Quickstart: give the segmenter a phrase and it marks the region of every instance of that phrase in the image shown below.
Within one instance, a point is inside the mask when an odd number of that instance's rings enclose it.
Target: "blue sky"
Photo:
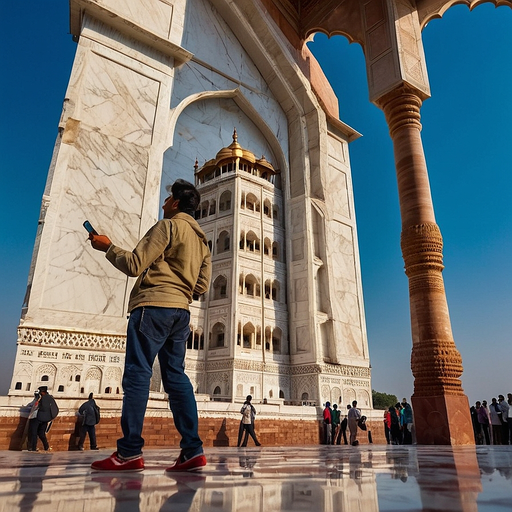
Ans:
[[[432,95],[422,106],[423,139],[437,221],[444,238],[444,277],[454,337],[464,362],[463,386],[472,402],[512,391],[512,85],[512,9],[485,4],[470,12],[466,6],[451,7],[441,20],[433,20],[422,32]],[[48,2],[25,1],[0,3],[0,66],[4,73],[1,81],[0,164],[2,180],[0,211],[0,264],[4,274],[0,303],[0,394],[6,394],[10,382],[16,347],[16,331],[25,290],[43,190],[57,132],[57,127],[76,47],[69,33],[68,2],[52,0]],[[413,391],[410,367],[411,342],[407,283],[400,250],[400,219],[392,144],[382,112],[369,102],[362,48],[339,36],[329,39],[319,33],[311,45],[339,99],[341,119],[364,135],[350,146],[367,325],[374,390],[409,397]]]

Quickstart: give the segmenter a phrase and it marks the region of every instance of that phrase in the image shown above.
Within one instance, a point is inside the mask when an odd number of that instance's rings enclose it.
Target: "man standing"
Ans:
[[[412,438],[413,416],[412,409],[410,405],[404,397],[402,400],[402,407],[403,429],[403,444],[409,445],[412,444]]]
[[[489,408],[489,412],[491,421],[492,431],[492,445],[502,445],[502,412],[496,399],[493,397]]]
[[[338,440],[339,439],[340,429],[340,412],[338,408],[337,404],[333,404],[333,408],[331,412],[332,426],[332,441],[331,441],[333,445],[338,444],[340,444]]]
[[[508,421],[510,413],[510,407],[506,401],[505,402],[504,396],[500,394],[498,397],[498,404],[500,409],[502,413],[501,419],[502,423],[502,437],[501,435],[503,445],[509,445],[509,435],[510,437],[509,428],[509,421]]]
[[[350,433],[350,443],[352,446],[356,446],[360,443],[357,440],[357,436],[358,422],[361,417],[361,411],[357,407],[357,402],[355,399],[352,403],[352,407],[348,411],[348,426]]]
[[[329,401],[327,401],[323,413],[324,438],[324,444],[329,445],[331,444],[331,439],[332,429],[331,425],[332,421],[332,411],[330,405],[331,405]]]
[[[131,252],[114,245],[107,236],[90,234],[92,247],[106,253],[106,258],[119,270],[129,276],[139,276],[131,292],[128,308],[130,315],[127,331],[125,366],[122,383],[124,394],[121,422],[123,437],[117,441],[117,450],[109,458],[92,463],[92,468],[101,471],[140,471],[144,469],[142,432],[154,359],[158,355],[164,389],[168,394],[175,425],[182,438],[180,443],[181,453],[167,472],[198,470],[207,465],[198,431],[197,405],[191,383],[184,370],[186,344],[190,331],[190,316],[189,307],[194,295],[201,295],[208,290],[211,273],[211,258],[206,236],[193,217],[201,196],[192,183],[179,179],[170,187],[170,195],[163,204],[164,218],[154,225]]]
[[[88,401],[83,403],[79,409],[78,413],[82,419],[82,424],[80,427],[80,434],[78,448],[81,452],[84,450],[84,443],[86,435],[89,434],[90,448],[92,450],[98,450],[96,439],[95,425],[99,423],[100,418],[99,409],[93,397],[93,393],[91,392],[88,397]]]
[[[51,450],[46,435],[48,428],[48,423],[52,421],[59,413],[59,409],[53,397],[48,392],[47,386],[42,386],[37,389],[39,389],[40,397],[37,410],[37,414],[32,427],[31,428],[28,451],[37,451],[37,437],[42,441],[44,450],[47,451]]]

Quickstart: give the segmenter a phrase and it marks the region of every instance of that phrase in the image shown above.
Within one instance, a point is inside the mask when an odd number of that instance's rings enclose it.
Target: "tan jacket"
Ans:
[[[131,292],[128,307],[129,312],[138,307],[144,306],[173,307],[188,310],[194,294],[204,294],[208,289],[211,273],[211,257],[206,237],[202,230],[194,218],[186,213],[180,212],[171,219],[163,219],[156,223],[138,243],[132,253],[112,244],[106,252],[106,258],[119,270],[129,276],[138,278]]]

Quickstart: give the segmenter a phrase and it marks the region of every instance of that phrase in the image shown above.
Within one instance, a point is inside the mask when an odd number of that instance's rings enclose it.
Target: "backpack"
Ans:
[[[53,396],[49,395],[50,399],[50,412],[51,418],[52,420],[56,418],[59,413],[59,408]]]
[[[96,422],[95,424],[97,424],[99,423],[101,418],[100,415],[100,407],[96,405],[94,406],[94,410]]]

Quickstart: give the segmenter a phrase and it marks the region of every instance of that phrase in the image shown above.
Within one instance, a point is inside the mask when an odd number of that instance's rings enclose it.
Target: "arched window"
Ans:
[[[285,397],[285,395],[283,390],[280,390],[279,393],[279,398],[284,399]]]
[[[15,390],[21,390],[22,388],[22,382],[16,382],[15,386]]]
[[[278,261],[280,260],[279,253],[279,246],[278,242],[274,242],[272,245],[272,257],[273,259]]]
[[[259,252],[260,250],[260,244],[259,240],[257,236],[253,231],[249,231],[245,237],[246,241],[246,251],[255,252]]]
[[[112,388],[110,387],[106,387],[104,393],[107,394],[111,394],[112,392]]]
[[[214,401],[219,401],[220,399],[219,395],[221,395],[221,390],[220,386],[216,386],[213,392],[214,397]]]
[[[209,214],[210,215],[214,215],[216,212],[216,202],[217,201],[214,200],[210,201]]]
[[[219,254],[230,250],[230,237],[228,232],[226,231],[222,231],[219,235],[217,242],[217,254]]]
[[[206,218],[208,215],[209,206],[209,202],[208,201],[204,201],[201,205],[200,207],[201,213],[201,218]]]
[[[64,387],[63,385],[59,385],[58,388],[58,392],[64,392]]]
[[[231,191],[224,191],[221,195],[219,203],[219,210],[220,212],[227,211],[231,210]]]
[[[219,322],[213,326],[211,335],[210,348],[220,348],[225,346],[225,327],[223,323]]]
[[[271,294],[272,300],[277,301],[278,303],[279,299],[280,289],[280,285],[278,281],[276,280],[277,281],[273,281],[272,286]]]
[[[244,294],[250,296],[255,297],[259,297],[260,295],[260,287],[258,282],[255,276],[251,274],[250,274],[245,277],[244,286]]]
[[[308,393],[304,392],[301,397],[302,402],[303,401],[305,401],[309,400],[309,396]]]
[[[254,347],[255,329],[254,325],[252,323],[248,323],[244,325],[243,332],[243,348],[249,348],[249,349]]]
[[[47,375],[43,375],[40,380],[43,381],[49,381],[49,376]]]
[[[272,249],[272,244],[269,238],[265,238],[264,241],[264,255],[269,256],[270,256]]]
[[[282,332],[280,328],[275,328],[272,334],[272,349],[274,353],[281,353],[281,342]]]
[[[268,200],[270,199],[265,199],[264,204],[263,212],[266,217],[271,218],[272,210],[272,206],[270,201]]]
[[[81,378],[82,377],[78,374],[76,375],[75,376],[75,382],[80,382]]]
[[[280,222],[279,211],[278,207],[279,206],[275,205],[273,207],[273,218],[276,223],[278,223]]]
[[[212,288],[213,288],[213,300],[217,300],[227,298],[227,280],[225,276],[221,275],[214,280]]]
[[[255,195],[251,193],[248,193],[245,199],[245,208],[254,212],[259,212],[260,210],[260,205],[259,201]]]
[[[266,280],[265,283],[265,289],[264,291],[265,295],[265,299],[270,299],[271,297],[271,282],[270,280]]]

